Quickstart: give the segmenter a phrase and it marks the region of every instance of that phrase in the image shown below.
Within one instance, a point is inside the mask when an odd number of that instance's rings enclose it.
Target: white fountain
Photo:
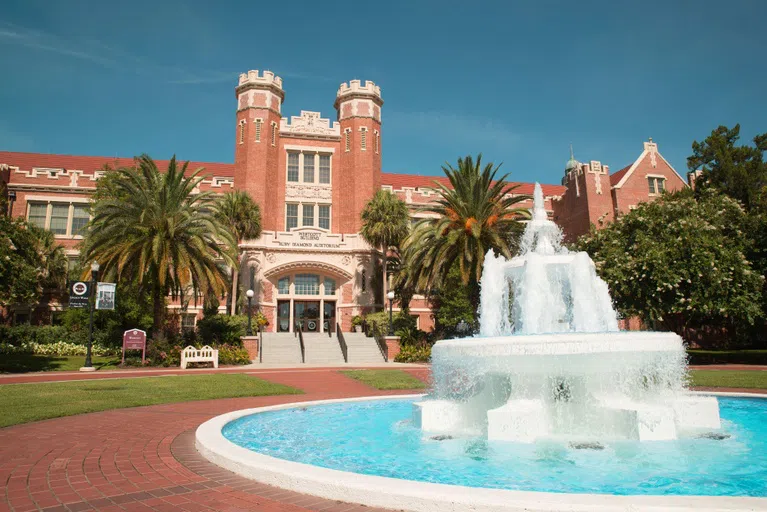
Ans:
[[[686,355],[681,337],[671,332],[620,332],[606,282],[597,276],[593,262],[585,252],[572,253],[561,246],[562,232],[546,215],[540,184],[535,187],[533,216],[524,233],[519,256],[508,261],[489,250],[485,260],[481,282],[480,331],[478,337],[440,341],[432,349],[433,392],[414,406],[414,421],[426,433],[456,435],[485,435],[491,440],[530,442],[545,438],[559,438],[571,441],[668,440],[721,427],[717,398],[694,395],[686,391]]]

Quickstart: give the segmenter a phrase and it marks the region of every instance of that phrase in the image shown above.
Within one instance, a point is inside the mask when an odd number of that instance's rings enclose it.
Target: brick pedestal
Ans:
[[[244,336],[241,338],[243,343],[244,348],[248,351],[249,357],[251,361],[258,361],[258,336],[254,335],[252,336]]]
[[[387,348],[387,352],[388,362],[394,362],[395,358],[400,352],[400,336],[384,336]]]

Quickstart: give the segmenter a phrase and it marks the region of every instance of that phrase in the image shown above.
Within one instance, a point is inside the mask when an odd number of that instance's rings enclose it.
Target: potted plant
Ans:
[[[359,315],[356,315],[352,317],[351,322],[352,331],[357,333],[361,331],[361,326],[363,322],[363,318]]]

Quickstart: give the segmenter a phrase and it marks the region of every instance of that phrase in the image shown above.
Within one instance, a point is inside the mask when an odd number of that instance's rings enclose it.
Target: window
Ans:
[[[331,175],[330,170],[331,155],[320,155],[319,160],[319,183],[324,184],[329,184]]]
[[[52,206],[50,222],[50,231],[56,234],[63,235],[67,235],[67,227],[69,219],[69,205],[65,204],[53,204]]]
[[[319,276],[312,274],[297,274],[295,277],[295,293],[298,295],[319,295]]]
[[[84,205],[73,205],[73,212],[72,229],[71,231],[73,235],[84,235],[84,229],[90,218],[88,207]]]
[[[661,194],[665,189],[665,178],[661,177],[654,177],[648,176],[648,188],[650,194]]]
[[[271,145],[274,146],[276,145],[277,128],[277,124],[273,121],[271,124]]]
[[[77,274],[80,267],[80,263],[78,257],[68,258],[68,274],[67,272],[68,277],[76,279],[80,277]]]
[[[30,203],[29,210],[28,221],[36,225],[41,228],[45,229],[46,225],[47,210],[48,206],[47,204],[39,203]]]
[[[294,228],[298,226],[298,204],[286,204],[286,231],[289,231]]]
[[[351,129],[347,128],[345,132],[345,151],[348,152],[351,150]]]
[[[314,226],[314,205],[305,204],[302,209],[303,213],[302,220],[302,226]]]
[[[263,121],[262,119],[256,119],[255,122],[255,141],[260,143],[261,139],[262,125]]]
[[[181,318],[181,327],[182,331],[187,332],[193,331],[195,327],[196,318],[196,314],[183,314]]]
[[[320,205],[319,208],[318,219],[320,228],[330,230],[330,205]]]
[[[290,293],[290,277],[283,277],[278,280],[278,294],[282,294],[286,295]]]
[[[366,139],[367,129],[363,127],[363,128],[360,129],[361,135],[360,146],[362,151],[366,151],[366,145],[367,141]]]
[[[243,144],[244,142],[245,121],[241,120],[239,124],[239,144]]]
[[[288,167],[287,182],[299,182],[299,153],[288,153]]]
[[[306,183],[314,183],[315,161],[315,155],[311,154],[304,153],[304,162],[303,171],[304,169],[303,181]]]
[[[375,142],[375,153],[378,154],[380,149],[380,133],[376,130],[374,130]]]
[[[324,282],[324,294],[327,295],[335,295],[336,285],[336,283],[334,279],[327,277],[325,277]]]

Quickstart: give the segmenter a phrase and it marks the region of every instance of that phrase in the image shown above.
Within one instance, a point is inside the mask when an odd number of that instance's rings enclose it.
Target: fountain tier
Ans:
[[[533,216],[524,233],[519,256],[509,261],[489,251],[485,258],[481,283],[480,337],[437,342],[432,351],[433,392],[429,399],[414,405],[414,420],[425,432],[472,435],[486,431],[488,439],[529,442],[548,437],[595,440],[625,439],[646,440],[667,440],[704,429],[720,429],[717,399],[685,393],[686,355],[681,338],[673,333],[641,332],[620,332],[606,283],[596,273],[593,262],[585,252],[571,253],[561,245],[561,230],[547,218],[540,186],[536,183]]]

